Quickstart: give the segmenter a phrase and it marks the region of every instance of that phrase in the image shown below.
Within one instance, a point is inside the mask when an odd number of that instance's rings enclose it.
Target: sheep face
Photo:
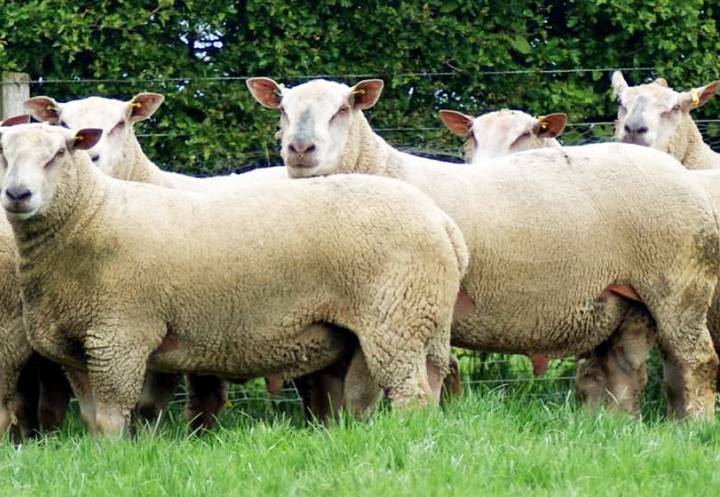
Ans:
[[[102,171],[111,176],[117,176],[117,169],[124,159],[124,144],[129,135],[133,133],[132,125],[151,116],[165,98],[161,95],[152,93],[140,93],[128,102],[108,98],[94,97],[60,103],[49,97],[34,97],[24,103],[25,109],[37,119],[71,129],[95,128],[103,130],[102,139],[92,148],[87,150],[93,163]]]
[[[553,139],[562,132],[568,117],[562,113],[551,114],[537,118],[521,111],[504,109],[500,111],[487,113],[475,118],[455,111],[445,110],[440,110],[440,116],[446,126],[454,133],[466,139],[465,148],[465,161],[475,164],[479,164],[483,161],[521,151],[558,145]]]
[[[60,170],[66,164],[66,158],[75,150],[92,148],[100,137],[102,130],[83,130],[76,132],[42,124],[29,124],[10,128],[3,128],[0,134],[2,177],[2,188],[0,192],[0,201],[9,219],[27,219],[46,211],[51,203],[56,189],[57,178]]]
[[[719,80],[705,86],[696,88],[687,92],[677,92],[670,88],[664,79],[658,79],[651,83],[630,87],[626,82],[621,72],[617,71],[612,76],[613,91],[618,103],[618,117],[615,131],[616,139],[621,142],[637,144],[654,148],[663,151],[667,151],[670,140],[679,125],[688,115],[689,111],[702,105],[712,97],[720,84]]]
[[[338,170],[355,121],[363,110],[372,107],[380,96],[384,82],[380,80],[365,80],[350,88],[346,85],[324,80],[314,80],[292,88],[286,88],[267,78],[251,78],[246,82],[253,95],[262,105],[279,110],[281,114],[280,126],[281,154],[290,177],[305,177],[331,174]]]

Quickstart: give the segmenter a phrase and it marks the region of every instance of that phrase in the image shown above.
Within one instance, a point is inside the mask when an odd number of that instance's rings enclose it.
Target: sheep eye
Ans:
[[[331,119],[331,121],[335,119],[336,117],[345,115],[348,113],[349,109],[349,107],[345,105],[343,105],[343,106],[339,108],[339,110],[335,113]]]
[[[677,112],[681,110],[680,106],[679,105],[675,105],[671,110],[673,111],[671,112]]]
[[[110,132],[110,133],[114,133],[114,132],[123,128],[125,124],[125,122],[123,121],[119,121],[112,129]]]
[[[68,129],[70,128],[66,122],[62,120],[59,123],[60,126]]]
[[[529,131],[522,134],[512,143],[511,147],[530,137],[532,133]]]

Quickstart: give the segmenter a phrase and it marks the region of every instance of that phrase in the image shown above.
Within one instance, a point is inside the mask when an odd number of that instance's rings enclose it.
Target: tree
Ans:
[[[670,0],[476,0],[376,1],[222,0],[97,1],[5,0],[0,16],[0,68],[28,72],[36,79],[64,81],[32,85],[32,94],[48,94],[60,100],[96,94],[126,98],[139,91],[159,91],[168,97],[155,119],[139,130],[155,134],[142,139],[151,158],[168,168],[196,174],[210,174],[234,169],[243,164],[277,160],[273,135],[278,117],[257,105],[246,90],[242,76],[266,74],[286,83],[298,83],[306,75],[329,74],[351,83],[363,75],[381,76],[387,83],[384,96],[371,114],[371,123],[380,128],[438,128],[425,133],[387,132],[389,141],[409,143],[444,143],[457,148],[456,139],[440,128],[436,110],[444,106],[474,113],[505,107],[521,108],[536,113],[567,110],[572,121],[612,120],[616,108],[609,95],[608,71],[515,73],[509,71],[627,67],[652,68],[628,73],[629,80],[637,83],[661,74],[678,88],[703,83],[718,77],[720,42],[716,2],[709,0],[674,2]],[[718,101],[699,109],[699,117],[718,116]]]

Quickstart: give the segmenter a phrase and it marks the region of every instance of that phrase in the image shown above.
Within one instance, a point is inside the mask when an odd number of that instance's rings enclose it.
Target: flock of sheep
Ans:
[[[62,103],[44,96],[24,102],[29,115],[8,119],[0,126],[1,202],[7,218],[0,225],[0,431],[19,441],[57,427],[63,420],[71,391],[77,398],[88,431],[114,436],[131,429],[134,416],[153,418],[165,407],[183,373],[187,375],[187,416],[191,429],[212,428],[226,396],[226,382],[265,377],[270,391],[293,377],[308,417],[326,421],[342,408],[364,419],[385,394],[395,409],[439,404],[443,387],[458,393],[458,371],[449,347],[529,355],[539,375],[550,357],[578,356],[577,397],[588,408],[602,406],[637,415],[650,348],[659,345],[671,417],[714,418],[720,332],[720,225],[720,158],[704,142],[689,112],[711,99],[719,81],[685,92],[673,91],[663,79],[630,88],[619,72],[612,80],[619,107],[616,142],[564,148],[554,139],[565,127],[564,113],[537,118],[507,109],[475,118],[453,111],[440,111],[448,129],[466,139],[467,165],[444,163],[400,152],[374,133],[362,112],[376,105],[384,86],[381,80],[364,80],[352,87],[319,79],[289,88],[267,78],[250,78],[246,85],[259,104],[279,112],[282,166],[236,175],[197,178],[160,170],[142,151],[132,125],[151,116],[164,101],[161,95],[141,92],[128,102],[96,97]]]

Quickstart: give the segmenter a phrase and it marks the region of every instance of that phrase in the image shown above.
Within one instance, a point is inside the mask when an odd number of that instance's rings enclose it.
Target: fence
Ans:
[[[469,387],[514,387],[527,384],[533,386],[526,394],[561,397],[567,395],[574,379],[574,360],[554,361],[548,373],[542,378],[533,378],[529,361],[523,356],[508,357],[497,354],[473,353],[458,351],[465,383]],[[167,78],[160,80],[112,80],[106,79],[84,80],[33,80],[25,73],[3,73],[0,86],[0,117],[4,118],[23,113],[22,102],[29,97],[31,88],[42,87],[45,94],[52,94],[48,87],[71,84],[79,85],[78,98],[91,95],[95,86],[108,83],[128,83],[128,87],[154,82],[185,84],[192,81],[219,84],[243,83],[246,77],[192,78]],[[458,138],[455,145],[449,145],[448,132],[438,121],[438,126],[414,127],[382,127],[374,129],[393,145],[408,152],[462,162],[462,144]],[[564,145],[585,144],[612,140],[614,123],[610,121],[596,122],[574,122],[568,124],[561,140]],[[265,165],[280,162],[276,149],[265,149],[243,154],[224,170],[238,170],[237,164],[261,162]],[[486,71],[478,76],[496,77],[526,73],[547,74],[611,72],[617,68],[602,68],[588,69],[581,68],[544,71]],[[713,149],[720,151],[720,119],[696,120],[701,132]],[[258,386],[248,389],[239,388],[231,390],[231,403],[267,402],[267,397]],[[184,140],[188,134],[169,132],[160,133],[147,131],[137,134],[141,140],[156,138]],[[274,403],[296,403],[300,400],[294,389],[286,389],[281,396],[274,399]],[[315,75],[296,78],[300,80],[321,77],[334,77],[346,79],[372,78],[373,74],[345,74],[341,75]],[[437,72],[398,75],[405,77],[441,77],[454,74]],[[618,68],[638,72],[651,72],[654,68]],[[660,385],[657,373],[651,373],[651,384]]]

